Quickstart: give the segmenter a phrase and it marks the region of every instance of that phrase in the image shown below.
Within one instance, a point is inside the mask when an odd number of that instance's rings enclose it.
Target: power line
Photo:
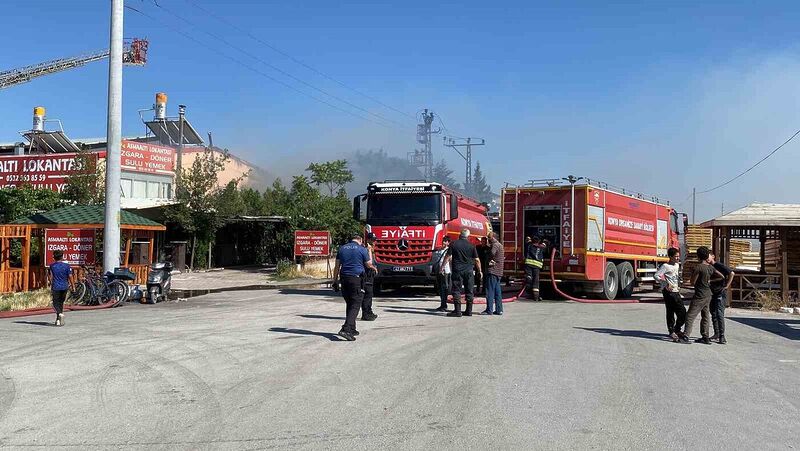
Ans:
[[[281,80],[271,76],[250,65],[247,64],[219,50],[209,46],[203,43],[187,33],[177,28],[171,28],[176,32],[182,36],[198,45],[211,51],[259,75],[283,86],[296,92],[344,113],[375,124],[388,128],[394,128],[384,123],[373,120],[367,117],[343,108],[305,92]],[[166,27],[171,27],[167,23],[153,16],[128,5],[125,5],[125,8],[133,11],[145,17],[157,22]]]
[[[334,82],[345,88],[382,106],[412,119],[417,119],[410,114],[387,104],[374,97],[362,92],[315,68],[282,50],[270,43],[256,36],[250,32],[240,27],[234,23],[204,8],[192,0],[183,0],[191,5],[240,32],[275,52],[285,57],[324,78]]]
[[[697,192],[697,194],[703,194],[711,192],[723,187],[743,176],[759,165],[765,161],[777,152],[796,137],[800,134],[800,130],[797,130],[792,136],[757,162],[745,170],[734,177],[728,180],[723,183],[712,188]]]
[[[395,124],[401,127],[407,127],[403,124],[370,111],[313,85],[271,64],[257,56],[229,42],[222,37],[200,27],[183,17],[166,8],[153,0],[153,4],[158,8],[163,10],[169,14],[182,21],[192,28],[201,30],[206,34],[228,46],[278,72],[291,79],[320,93],[347,105],[384,121]]]

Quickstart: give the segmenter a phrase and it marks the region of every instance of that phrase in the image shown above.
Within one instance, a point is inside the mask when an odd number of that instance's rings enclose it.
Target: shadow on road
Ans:
[[[297,316],[305,318],[314,319],[336,320],[344,321],[347,318],[343,317],[329,316],[324,315],[308,314],[302,314]]]
[[[14,321],[14,323],[19,324],[33,325],[40,326],[48,326],[55,327],[53,322],[37,321]]]
[[[440,313],[431,311],[426,309],[422,309],[422,311],[418,310],[404,309],[400,309],[384,308],[383,310],[386,312],[400,313],[411,314],[430,315],[435,316],[444,316]]]
[[[347,341],[335,334],[336,333],[310,331],[302,329],[294,329],[279,327],[273,327],[268,330],[272,332],[291,334],[295,335],[312,336],[317,336],[325,338],[331,341]]]
[[[318,296],[322,296],[334,298],[341,298],[341,293],[334,292],[332,289],[327,289],[313,288],[307,289],[290,288],[286,288],[277,290],[282,294],[295,295]]]
[[[745,325],[778,335],[791,340],[800,340],[800,320],[779,318],[727,318],[730,320],[738,322]]]
[[[584,330],[598,333],[602,333],[610,335],[628,337],[665,341],[669,337],[664,334],[660,334],[639,330],[627,330],[604,328],[595,328],[573,327],[576,329]]]

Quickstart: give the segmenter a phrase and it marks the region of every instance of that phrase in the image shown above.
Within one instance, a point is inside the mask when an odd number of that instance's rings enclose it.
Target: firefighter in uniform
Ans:
[[[362,236],[354,235],[351,242],[341,246],[338,251],[334,268],[332,288],[337,292],[341,289],[342,294],[346,302],[346,319],[338,335],[352,342],[359,333],[356,329],[356,320],[363,301],[362,278],[366,270],[375,270],[366,248],[362,244]]]
[[[524,266],[525,268],[527,293],[529,298],[535,301],[540,301],[539,278],[539,273],[543,267],[544,251],[547,245],[547,241],[541,242],[539,237],[534,237],[525,249],[525,255]]]
[[[361,321],[374,321],[377,317],[372,308],[374,289],[374,283],[376,272],[372,269],[367,268],[363,274],[364,290],[362,305],[361,309],[362,313]],[[367,234],[366,241],[366,246],[369,256],[371,262],[375,262],[374,245],[377,236],[371,232]]]

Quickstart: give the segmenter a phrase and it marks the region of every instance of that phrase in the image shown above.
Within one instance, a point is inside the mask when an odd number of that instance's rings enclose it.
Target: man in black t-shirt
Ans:
[[[685,324],[684,334],[680,337],[682,342],[688,343],[693,328],[693,324],[699,313],[701,316],[701,338],[697,339],[696,342],[706,344],[712,344],[709,338],[710,308],[710,304],[712,296],[710,285],[717,280],[722,280],[723,278],[709,262],[710,251],[706,246],[700,246],[696,252],[698,261],[691,278],[691,283],[694,287],[695,294],[690,303]]]
[[[710,286],[712,292],[712,296],[710,308],[711,312],[714,335],[709,339],[718,340],[718,344],[726,344],[725,331],[725,322],[724,318],[727,299],[727,292],[731,285],[735,274],[730,268],[723,264],[716,261],[716,256],[712,253],[709,258],[709,263],[725,278],[722,280],[717,280],[711,283]]]
[[[455,310],[447,314],[447,316],[454,317],[461,317],[461,292],[465,293],[466,307],[463,316],[472,316],[472,311],[474,295],[474,274],[473,269],[477,270],[477,275],[482,276],[481,266],[476,247],[467,240],[471,232],[467,229],[463,229],[460,234],[460,238],[451,243],[448,254],[446,257],[446,262],[451,264],[452,276],[452,290],[454,306]]]

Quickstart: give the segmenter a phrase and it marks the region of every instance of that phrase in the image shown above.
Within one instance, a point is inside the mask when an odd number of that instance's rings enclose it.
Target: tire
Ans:
[[[87,295],[88,289],[86,285],[82,282],[76,283],[74,289],[69,291],[67,301],[68,304],[73,305],[82,305],[85,301]]]
[[[115,280],[108,284],[109,292],[111,296],[116,296],[117,302],[120,303],[127,301],[130,295],[130,287],[126,283],[119,280]]]
[[[623,262],[616,265],[619,278],[619,283],[618,298],[630,298],[632,295],[634,290],[636,279],[633,265],[629,262]]]
[[[613,300],[616,298],[619,288],[619,277],[616,264],[608,262],[604,271],[603,286],[603,297],[607,300]]]
[[[148,294],[147,303],[152,304],[156,304],[158,301],[159,291],[157,287],[152,287],[148,290]]]

